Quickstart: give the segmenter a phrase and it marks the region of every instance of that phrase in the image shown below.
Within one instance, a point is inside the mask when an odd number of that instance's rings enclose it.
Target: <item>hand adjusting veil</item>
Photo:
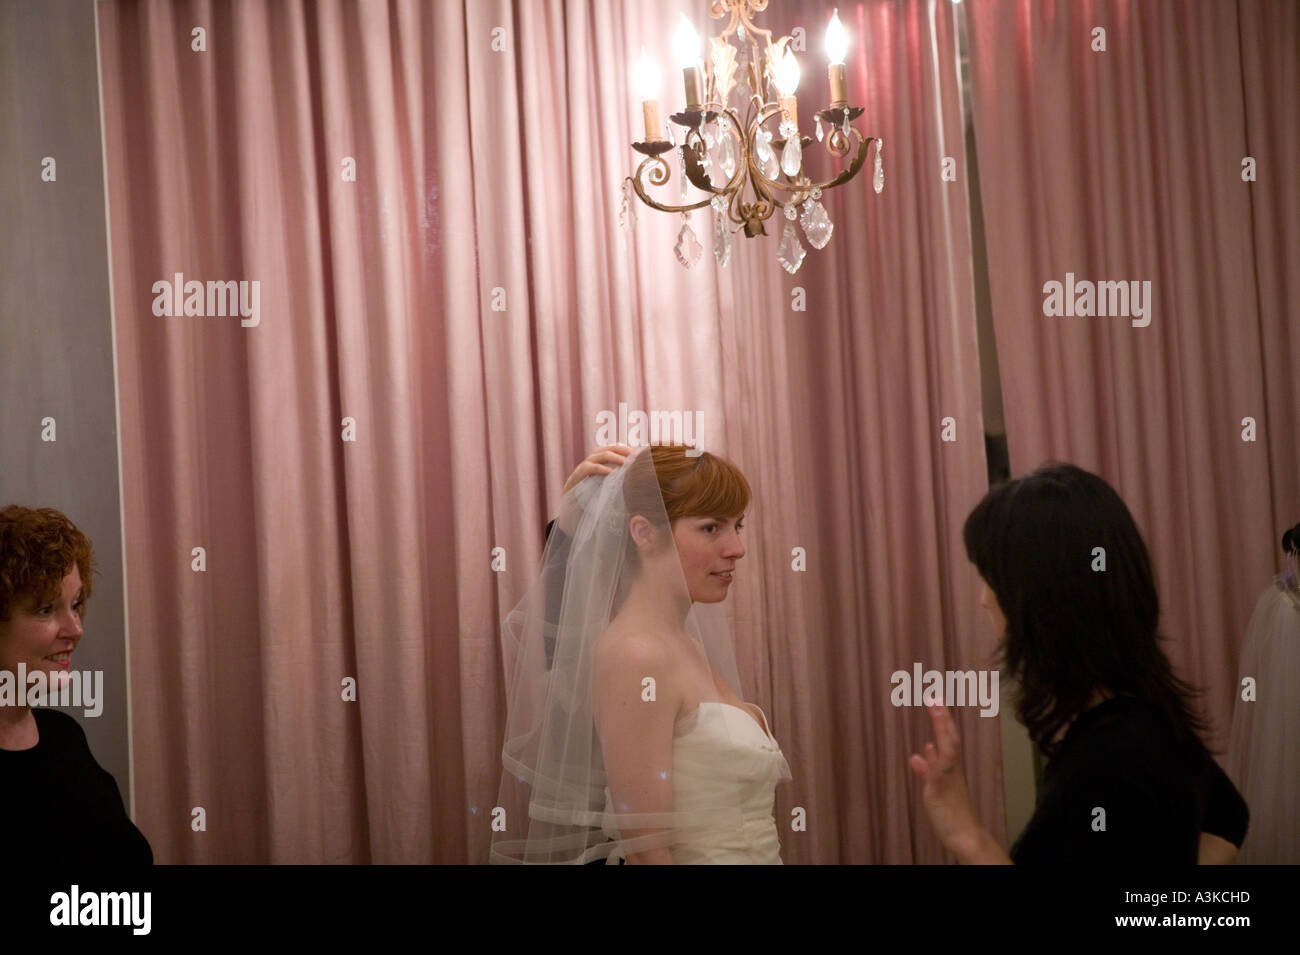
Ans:
[[[627,636],[665,638],[707,659],[708,667],[740,697],[734,650],[721,600],[726,590],[715,583],[714,602],[692,602],[650,450],[644,448],[610,474],[588,477],[567,494],[543,557],[540,579],[504,622],[502,633],[509,705],[498,807],[505,811],[504,820],[494,822],[491,862],[581,864],[670,845],[688,829],[739,826],[743,814],[734,797],[716,794],[705,799],[663,798],[685,769],[676,758],[663,767],[639,763],[640,750],[663,754],[670,744],[667,729],[655,740],[618,735],[618,766],[637,766],[645,778],[666,780],[657,797],[629,781],[621,768],[611,790],[598,722],[610,692],[628,694],[617,703],[639,707],[668,706],[662,673],[598,688],[592,681],[598,643],[603,654]],[[677,738],[685,721],[663,713]],[[640,551],[632,534],[635,525],[643,542]],[[651,546],[646,547],[647,523],[653,530]]]

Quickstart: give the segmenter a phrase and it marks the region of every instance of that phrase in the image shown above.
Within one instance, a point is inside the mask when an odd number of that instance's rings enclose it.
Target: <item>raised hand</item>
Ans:
[[[580,462],[566,481],[563,490],[564,495],[588,476],[612,473],[613,467],[621,466],[634,449],[626,445],[615,444],[599,448],[589,454],[587,458]]]
[[[909,760],[909,765],[923,783],[923,802],[933,827],[942,844],[964,861],[974,861],[987,837],[976,815],[960,763],[960,740],[954,720],[944,705],[928,706],[937,743],[926,743],[924,755],[914,753]]]

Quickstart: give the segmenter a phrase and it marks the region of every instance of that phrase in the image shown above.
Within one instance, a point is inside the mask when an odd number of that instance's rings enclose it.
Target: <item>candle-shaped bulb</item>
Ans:
[[[673,40],[674,55],[682,69],[696,66],[700,59],[700,43],[698,35],[684,14],[679,14],[679,22]]]
[[[641,55],[634,72],[634,81],[642,101],[658,99],[661,76],[656,62],[649,58],[645,47],[642,46]]]
[[[798,62],[791,50],[787,47],[782,58],[776,65],[776,74],[772,79],[783,97],[789,97],[794,95],[799,82],[800,72]]]
[[[844,64],[848,46],[848,35],[838,16],[837,7],[825,33],[825,47],[829,62],[833,64]]]

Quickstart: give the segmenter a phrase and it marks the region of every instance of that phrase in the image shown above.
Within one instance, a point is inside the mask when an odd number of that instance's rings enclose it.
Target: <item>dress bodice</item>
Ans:
[[[790,768],[778,744],[748,710],[727,703],[709,701],[676,722],[673,749],[674,810],[687,811],[723,805],[739,807],[743,821],[737,826],[714,826],[682,829],[671,849],[677,864],[781,864],[780,845],[773,813],[776,782],[791,778]]]

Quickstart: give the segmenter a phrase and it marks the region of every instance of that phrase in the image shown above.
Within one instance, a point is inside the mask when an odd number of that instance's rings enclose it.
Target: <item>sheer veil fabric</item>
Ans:
[[[723,786],[685,800],[674,786],[685,767],[674,766],[672,754],[683,726],[694,724],[695,703],[720,699],[722,681],[741,698],[734,648],[724,608],[725,587],[707,592],[714,600],[692,600],[649,449],[642,449],[609,475],[588,477],[567,494],[544,552],[539,579],[505,621],[502,633],[509,708],[503,752],[503,775],[493,824],[492,863],[582,864],[672,845],[690,832],[740,828],[745,820],[739,798]],[[609,669],[605,663],[630,647],[643,649],[671,645],[675,659],[693,659],[688,676],[678,668],[656,670],[657,652],[646,653],[647,667]],[[710,720],[711,734],[734,732],[735,721]],[[653,732],[628,734],[627,726],[652,725]],[[680,707],[681,712],[651,712],[638,707]],[[601,679],[612,671],[619,679]]]

